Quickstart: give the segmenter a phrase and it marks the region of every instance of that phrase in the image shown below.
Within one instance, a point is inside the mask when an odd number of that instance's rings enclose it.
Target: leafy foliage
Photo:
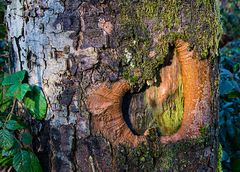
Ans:
[[[42,170],[38,159],[31,149],[32,137],[27,125],[23,124],[21,119],[23,115],[18,113],[15,109],[19,105],[25,109],[21,112],[28,112],[33,118],[41,120],[45,117],[47,106],[46,100],[42,91],[38,86],[32,86],[25,82],[27,77],[27,71],[23,70],[9,75],[8,69],[6,64],[8,60],[8,49],[6,41],[5,42],[6,29],[2,19],[4,15],[4,7],[1,0],[0,2],[0,166],[11,166],[18,172],[41,172]]]
[[[15,142],[13,134],[8,130],[6,129],[1,129],[0,132],[0,140],[1,138],[0,146],[3,150],[7,150],[11,148],[12,148],[13,144],[14,146],[14,140]]]
[[[22,150],[20,151],[14,155],[13,160],[13,166],[16,171],[23,172],[42,172],[42,168],[41,167],[38,159],[37,158],[31,151]]]
[[[220,104],[219,124],[220,126],[220,141],[222,145],[223,151],[222,161],[223,167],[223,171],[240,171],[240,103],[239,105],[240,99],[240,86],[239,88],[240,82],[240,40],[236,40],[227,44],[224,48],[221,49],[220,54],[221,58],[220,63],[220,99],[221,97]]]
[[[40,88],[36,86],[32,86],[31,89],[32,91],[27,93],[24,99],[24,103],[27,108],[28,108],[30,112],[35,118],[40,120],[44,118],[46,113],[47,105],[44,94],[43,93]]]
[[[45,116],[47,105],[46,100],[42,91],[39,87],[35,86],[31,86],[23,81],[28,73],[25,71],[20,71],[13,74],[3,74],[1,79],[0,86],[1,93],[0,100],[0,108],[2,112],[0,120],[0,150],[1,154],[0,159],[0,166],[4,166],[9,165],[14,167],[17,172],[29,172],[42,171],[40,164],[36,156],[29,149],[29,145],[31,145],[32,139],[30,132],[26,132],[26,125],[21,124],[17,119],[18,115],[14,114],[14,109],[16,105],[16,101],[28,110],[30,115],[34,118],[42,120]],[[17,133],[21,133],[20,136],[18,137]],[[4,102],[7,100],[7,104]]]
[[[239,39],[240,35],[240,28],[239,30],[240,22],[240,4],[239,0],[228,0],[226,1],[222,1],[221,8],[222,19],[223,25],[224,33],[230,37],[234,38],[238,37]]]

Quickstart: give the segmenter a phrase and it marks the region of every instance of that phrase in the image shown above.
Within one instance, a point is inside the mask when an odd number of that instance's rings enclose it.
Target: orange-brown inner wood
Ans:
[[[101,134],[106,138],[111,141],[114,146],[118,144],[127,142],[132,144],[133,146],[137,146],[139,142],[142,142],[146,140],[144,136],[138,136],[134,135],[127,125],[123,118],[122,109],[122,99],[126,92],[130,90],[130,87],[127,81],[123,80],[119,80],[121,81],[116,82],[109,88],[105,82],[99,87],[89,96],[87,101],[89,110],[92,114],[92,127],[95,133]]]
[[[181,70],[183,87],[184,105],[184,112],[183,117],[182,124],[179,130],[174,134],[170,136],[164,136],[160,138],[162,143],[175,142],[182,139],[191,137],[195,137],[199,135],[199,129],[210,123],[210,88],[209,69],[209,65],[207,60],[201,60],[201,61],[197,59],[197,55],[194,50],[189,51],[189,44],[181,40],[176,40],[176,46],[177,56],[181,65]]]

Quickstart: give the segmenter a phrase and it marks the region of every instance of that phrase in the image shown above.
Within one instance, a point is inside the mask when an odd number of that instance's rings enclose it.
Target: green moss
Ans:
[[[179,142],[165,145],[162,145],[158,140],[150,141],[146,144],[141,143],[138,147],[134,148],[125,145],[121,145],[115,150],[116,158],[115,162],[117,162],[117,169],[120,171],[160,171],[158,170],[165,171],[183,171],[191,169],[197,171],[196,164],[205,164],[206,158],[208,162],[208,157],[204,157],[204,152],[207,145],[212,143],[207,143],[206,140],[207,136],[196,139],[188,140],[183,140]]]
[[[131,80],[134,74],[130,73],[136,68],[140,68],[142,73],[141,80],[137,80],[131,81],[132,85],[139,85],[140,89],[144,85],[146,81],[154,78],[165,58],[169,52],[169,47],[173,45],[177,38],[183,39],[191,44],[191,46],[195,48],[200,56],[198,57],[202,59],[212,56],[213,57],[217,54],[218,45],[220,34],[222,30],[219,21],[220,17],[218,3],[214,0],[196,0],[192,1],[160,0],[140,0],[136,2],[129,0],[119,0],[120,11],[119,24],[120,24],[119,41],[120,49],[122,49],[121,58],[124,64],[123,72],[128,73],[126,79]],[[130,63],[124,50],[130,51],[132,57]],[[153,59],[148,57],[150,51],[156,51],[156,55]],[[155,39],[157,42],[152,41]]]
[[[208,129],[208,125],[206,125],[201,127],[200,127],[199,131],[201,135],[201,136],[205,136],[207,133]]]
[[[221,144],[218,144],[218,159],[217,168],[217,172],[222,172],[222,170],[223,172],[221,163],[222,155],[222,148]]]
[[[173,95],[168,98],[169,100],[164,103],[163,107],[158,107],[153,113],[155,119],[158,127],[160,128],[161,135],[170,135],[174,133],[180,128],[182,120],[184,108],[183,103],[184,105],[183,98],[183,90],[181,82],[180,81],[180,85],[178,91]]]

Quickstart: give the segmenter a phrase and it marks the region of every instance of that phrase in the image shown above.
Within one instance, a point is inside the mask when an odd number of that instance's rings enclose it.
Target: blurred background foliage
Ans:
[[[221,6],[220,8],[222,16],[222,20],[224,32],[224,36],[226,36],[232,39],[240,38],[240,28],[239,30],[240,24],[240,1],[238,0],[222,0],[221,2]]]
[[[219,120],[219,125],[220,129],[219,134],[220,142],[222,146],[222,170],[225,172],[240,172],[240,0],[221,0],[221,10],[223,29],[224,32],[222,37],[221,44],[222,46],[220,50],[220,97]]]

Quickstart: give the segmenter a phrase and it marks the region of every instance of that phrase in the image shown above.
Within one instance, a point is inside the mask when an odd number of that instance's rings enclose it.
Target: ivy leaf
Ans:
[[[40,87],[36,86],[34,86],[30,89],[33,91],[28,92],[25,97],[24,99],[24,103],[25,107],[29,110],[33,117],[39,120],[41,120],[46,117],[45,116],[47,109],[47,103],[44,95]]]
[[[22,133],[21,135],[21,139],[22,143],[26,144],[27,145],[31,144],[32,140],[32,137],[30,133]]]
[[[6,93],[7,96],[12,97],[15,95],[16,95],[16,98],[20,101],[22,100],[28,91],[31,91],[30,86],[27,84],[15,84],[11,86],[10,87]]]
[[[23,71],[19,71],[4,78],[4,81],[3,79],[2,85],[8,85],[17,84],[21,83],[24,79],[26,75],[27,71],[25,70],[21,70]]]
[[[7,129],[12,130],[16,130],[26,128],[24,126],[20,125],[17,121],[13,120],[9,120],[9,122],[8,120],[5,126]]]
[[[18,172],[41,172],[43,171],[40,165],[38,158],[32,152],[24,150],[21,150],[14,156],[13,161],[13,168]]]
[[[14,136],[9,131],[5,129],[1,129],[0,132],[0,141],[1,139],[0,144],[0,146],[2,149],[7,150],[11,148],[14,144]]]

